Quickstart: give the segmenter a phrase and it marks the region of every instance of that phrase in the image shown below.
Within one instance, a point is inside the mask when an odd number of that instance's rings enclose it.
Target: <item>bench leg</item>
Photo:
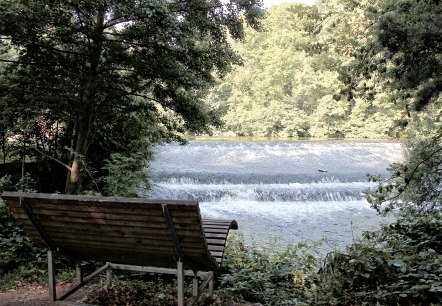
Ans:
[[[180,259],[177,264],[177,271],[178,291],[178,306],[184,306],[184,270],[183,263]]]
[[[112,269],[109,267],[106,271],[106,288],[109,289],[111,288],[112,284]]]
[[[52,303],[56,301],[56,278],[54,262],[53,258],[53,254],[51,250],[48,250],[47,254],[48,262],[48,269],[49,289],[49,299]]]
[[[83,283],[83,272],[81,268],[80,263],[76,263],[76,278],[78,283],[81,284]]]
[[[210,279],[209,283],[208,292],[209,296],[212,296],[213,295],[214,287],[214,272],[210,272]]]
[[[199,297],[199,287],[198,278],[195,273],[195,276],[193,278],[193,296],[195,297]]]

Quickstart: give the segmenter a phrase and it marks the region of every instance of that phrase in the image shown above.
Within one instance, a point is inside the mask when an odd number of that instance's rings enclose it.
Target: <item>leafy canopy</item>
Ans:
[[[229,35],[236,39],[243,38],[244,21],[257,29],[262,12],[259,1],[231,1],[227,3],[219,0],[175,1],[156,0],[152,1],[131,1],[115,0],[85,1],[37,0],[19,1],[5,0],[0,3],[0,39],[1,45],[0,62],[6,63],[0,83],[0,105],[12,113],[14,125],[2,126],[2,130],[23,136],[22,141],[48,155],[64,163],[69,173],[65,192],[75,193],[80,190],[86,162],[99,166],[114,153],[121,153],[127,156],[146,151],[149,143],[178,138],[183,131],[207,132],[211,126],[220,124],[216,112],[202,99],[214,80],[214,73],[223,76],[239,58],[231,49],[228,40]]]

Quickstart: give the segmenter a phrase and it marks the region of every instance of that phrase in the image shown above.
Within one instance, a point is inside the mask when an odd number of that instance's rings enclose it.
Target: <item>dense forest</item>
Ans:
[[[257,32],[250,28],[246,28],[246,39],[233,45],[244,61],[226,76],[209,95],[209,101],[215,104],[222,115],[225,125],[222,131],[234,133],[238,135],[259,136],[378,138],[393,138],[425,132],[426,127],[440,120],[440,98],[426,111],[418,115],[410,110],[414,99],[412,90],[397,86],[392,82],[390,69],[393,63],[386,59],[384,50],[378,38],[381,28],[378,22],[388,6],[388,2],[348,1],[326,0],[310,7],[303,4],[289,3],[271,7],[262,23],[264,30]]]

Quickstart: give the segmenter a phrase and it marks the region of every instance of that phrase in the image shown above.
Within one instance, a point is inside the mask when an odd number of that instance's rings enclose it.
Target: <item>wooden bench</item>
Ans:
[[[208,288],[210,294],[213,289],[214,271],[218,270],[222,262],[227,235],[230,229],[237,229],[237,223],[233,220],[201,219],[198,202],[190,201],[151,200],[140,198],[92,197],[67,195],[9,192],[3,192],[2,197],[13,216],[23,228],[27,236],[34,242],[48,247],[49,297],[52,304],[69,305],[64,300],[95,277],[106,271],[109,284],[113,269],[175,274],[178,279],[178,305],[184,305],[184,275],[193,276],[193,295],[188,304],[192,305],[197,301],[203,290]],[[62,295],[57,296],[53,254],[54,250],[77,261],[91,259],[107,263],[86,278],[82,273],[80,264],[77,265],[77,284]]]

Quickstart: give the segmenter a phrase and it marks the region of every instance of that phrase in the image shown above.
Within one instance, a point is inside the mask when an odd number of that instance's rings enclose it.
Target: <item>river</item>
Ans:
[[[375,174],[386,175],[388,164],[403,159],[403,146],[399,143],[387,142],[338,141],[226,141],[192,140],[185,146],[175,143],[158,146],[155,150],[156,158],[147,167],[154,185],[148,197],[155,198],[199,200],[202,217],[211,218],[231,218],[237,220],[247,242],[258,244],[276,240],[283,244],[306,240],[315,241],[324,237],[327,241],[327,245],[333,248],[341,248],[350,242],[364,230],[376,228],[384,220],[372,209],[364,198],[362,191],[375,185],[367,181],[367,174]]]

